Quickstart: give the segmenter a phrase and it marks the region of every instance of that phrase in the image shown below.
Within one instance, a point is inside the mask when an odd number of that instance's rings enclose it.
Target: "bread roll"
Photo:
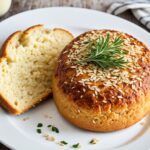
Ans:
[[[128,34],[122,32],[111,30],[94,30],[85,33],[81,35],[76,38],[61,52],[53,78],[53,93],[55,102],[59,111],[68,121],[77,126],[81,128],[89,130],[94,131],[104,132],[113,131],[126,128],[134,124],[140,120],[146,115],[150,112],[150,52],[148,48],[141,42],[135,38]],[[124,55],[124,59],[128,62],[122,67],[112,67],[104,69],[94,64],[90,63],[82,64],[77,62],[87,56],[88,50],[85,43],[90,40],[95,40],[102,35],[104,38],[109,34],[112,41],[115,37],[119,37],[124,40],[122,48],[128,52]]]

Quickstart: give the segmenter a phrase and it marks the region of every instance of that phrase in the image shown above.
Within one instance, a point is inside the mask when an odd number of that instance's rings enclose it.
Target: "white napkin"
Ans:
[[[150,30],[150,0],[139,0],[141,1],[134,0],[130,1],[128,0],[124,2],[115,2],[111,4],[107,11],[109,13],[116,15],[118,15],[128,10],[131,10],[134,16],[144,25]]]

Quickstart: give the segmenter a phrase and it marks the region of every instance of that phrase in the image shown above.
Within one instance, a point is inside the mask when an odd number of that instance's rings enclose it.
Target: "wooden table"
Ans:
[[[102,11],[106,11],[106,10],[112,2],[116,1],[114,0],[11,0],[13,1],[12,4],[10,11],[4,16],[0,18],[0,22],[1,21],[8,17],[18,13],[21,12],[32,9],[39,8],[55,6],[61,6],[80,7],[94,9]],[[130,11],[126,12],[119,16],[123,18],[124,18],[146,29],[142,24],[137,21],[131,13]],[[9,150],[8,148],[1,144],[0,145],[0,150]],[[120,0],[122,1],[124,0]]]

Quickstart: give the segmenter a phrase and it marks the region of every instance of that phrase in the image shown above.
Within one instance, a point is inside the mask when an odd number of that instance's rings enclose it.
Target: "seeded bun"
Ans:
[[[72,41],[62,52],[58,60],[58,62],[53,79],[53,91],[54,99],[58,109],[63,116],[69,121],[73,124],[81,128],[93,131],[99,131],[104,132],[113,131],[129,127],[137,122],[150,112],[150,53],[148,48],[144,44],[128,34],[117,31],[109,30],[94,30],[85,33],[79,36]],[[124,40],[123,47],[121,48],[128,52],[124,55],[124,59],[128,62],[123,68],[117,68],[117,67],[105,69],[99,67],[93,64],[88,63],[84,64],[76,63],[80,60],[87,55],[87,49],[85,46],[85,42],[89,40],[96,39],[100,36],[107,37],[105,36],[109,33],[111,41],[114,37],[119,37]]]

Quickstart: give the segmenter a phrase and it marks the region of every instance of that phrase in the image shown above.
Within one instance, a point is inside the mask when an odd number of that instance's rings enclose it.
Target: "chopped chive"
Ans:
[[[94,142],[93,138],[89,143],[91,144],[95,143]]]
[[[41,134],[42,133],[41,129],[37,129],[37,131],[36,129],[37,133]]]
[[[59,129],[56,127],[52,125],[49,125],[46,127],[50,128],[51,126],[51,130],[54,132],[59,133]]]
[[[61,144],[65,145],[69,144],[65,141],[60,141]]]
[[[80,146],[80,144],[78,143],[71,146],[74,148],[79,148]]]
[[[97,144],[99,140],[98,140],[94,138],[90,140],[92,141],[88,142],[91,144]]]
[[[58,133],[59,133],[58,127],[57,129],[55,126],[52,126],[52,131]]]
[[[38,123],[37,126],[38,127],[42,127],[44,125],[42,123]]]

